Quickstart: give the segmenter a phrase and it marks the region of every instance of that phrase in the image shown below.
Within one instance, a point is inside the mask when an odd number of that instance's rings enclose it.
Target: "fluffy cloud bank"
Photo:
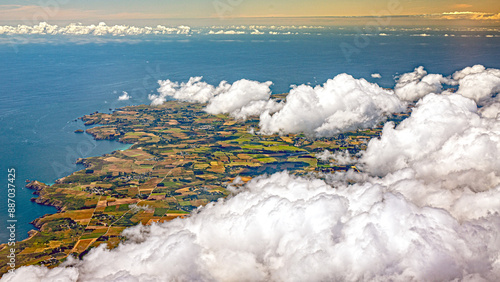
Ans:
[[[404,111],[406,104],[398,99],[391,90],[384,89],[376,84],[370,83],[363,79],[356,79],[346,74],[341,74],[329,80],[322,86],[313,87],[306,85],[295,86],[286,97],[286,102],[279,103],[271,98],[270,81],[261,83],[244,79],[237,81],[232,84],[223,81],[216,87],[201,81],[202,77],[193,77],[186,83],[173,82],[169,80],[159,81],[160,87],[157,94],[148,96],[154,105],[159,105],[165,102],[168,97],[187,102],[208,103],[204,111],[213,114],[229,114],[238,119],[246,119],[250,116],[260,116],[261,134],[285,133],[297,133],[302,132],[315,136],[330,136],[340,132],[348,131],[360,128],[370,128],[383,121],[387,114]]]
[[[187,83],[181,82],[183,83],[173,82],[169,80],[158,81],[160,87],[158,90],[159,95],[150,95],[149,98],[152,102],[152,105],[162,105],[168,96],[181,101],[203,103],[207,102],[216,95],[223,91],[226,91],[229,85],[224,81],[217,88],[205,82],[201,81],[203,77],[191,77]]]
[[[442,90],[442,83],[452,84],[456,84],[455,82],[448,78],[443,77],[441,74],[429,74],[425,71],[423,66],[420,66],[410,73],[406,73],[402,75],[398,78],[397,83],[394,89],[396,94],[401,100],[408,101],[416,101],[421,98],[430,93],[440,93]]]
[[[282,105],[270,99],[271,95],[270,85],[273,83],[269,81],[262,83],[243,79],[233,83],[227,90],[221,93],[210,100],[205,110],[209,113],[214,114],[227,113],[238,119],[246,119],[250,116],[258,116],[265,111],[274,112],[281,109]]]
[[[394,89],[397,96],[401,99],[407,101],[416,101],[428,94],[433,93],[442,93],[449,94],[450,91],[443,92],[443,85],[458,85],[458,89],[456,93],[473,100],[480,105],[484,105],[491,102],[494,96],[500,92],[500,70],[491,68],[487,69],[481,65],[476,65],[472,67],[468,67],[456,72],[451,77],[445,77],[440,74],[429,74],[425,71],[423,66],[416,68],[413,72],[404,74],[399,77]]]
[[[500,124],[497,119],[482,118],[477,112],[477,107],[474,101],[455,94],[449,95],[440,95],[430,94],[419,101],[411,116],[396,127],[391,122],[385,125],[381,139],[371,140],[363,159],[369,171],[377,175],[384,175],[401,169],[410,167],[414,169],[419,177],[429,181],[451,181],[449,187],[454,187],[466,185],[477,190],[483,190],[489,187],[500,184]],[[448,179],[451,174],[456,176]]]
[[[101,247],[93,250],[80,261],[69,261],[65,266],[50,270],[31,266],[18,269],[16,275],[6,275],[4,281],[36,281],[60,278],[66,281],[296,281],[361,281],[454,280],[495,280],[500,278],[500,265],[498,261],[500,221],[499,214],[460,222],[445,210],[429,207],[419,207],[398,193],[391,192],[388,187],[371,183],[331,186],[320,180],[293,177],[283,172],[253,180],[232,198],[209,205],[186,219],[178,219],[164,224],[130,228],[124,233],[130,240],[111,251]]]
[[[337,164],[342,165],[348,165],[353,164],[357,162],[357,158],[356,158],[350,154],[347,150],[343,151],[337,151],[333,152],[333,153],[325,149],[323,152],[316,154],[316,158],[324,162],[330,162],[331,160]]]
[[[443,94],[451,94],[450,90],[443,91],[443,85],[451,85],[458,86],[456,93],[473,100],[484,108],[479,111],[488,116],[495,115],[498,99],[496,95],[500,90],[500,69],[487,69],[483,66],[478,65],[455,72],[450,78],[439,74],[428,74],[421,65],[410,73],[405,73],[398,78],[393,92],[363,79],[356,79],[346,74],[341,74],[321,85],[315,86],[301,85],[292,88],[285,102],[278,103],[271,98],[270,82],[263,83],[242,79],[232,84],[222,81],[217,87],[201,81],[202,77],[193,77],[186,83],[173,82],[169,80],[159,81],[158,95],[149,95],[153,106],[164,103],[167,97],[189,102],[208,103],[205,109],[208,113],[215,114],[226,113],[238,119],[246,119],[251,116],[260,116],[260,134],[270,134],[305,133],[312,136],[322,137],[356,129],[373,127],[385,119],[388,114],[405,111],[407,101],[416,101],[432,93]]]
[[[500,119],[481,116],[478,112],[474,101],[456,94],[448,95],[429,94],[420,101],[410,117],[402,122],[396,127],[390,123],[386,124],[380,139],[371,140],[361,160],[364,170],[374,176],[386,176],[381,183],[390,187],[418,205],[427,205],[445,209],[459,219],[478,218],[500,213]]]
[[[261,83],[254,81],[243,79],[237,81],[232,84],[223,81],[216,87],[205,82],[201,81],[203,77],[191,77],[187,83],[183,83],[173,82],[169,80],[159,81],[160,87],[157,94],[149,95],[149,99],[152,101],[151,105],[162,105],[166,100],[168,96],[178,100],[196,103],[208,103],[204,110],[211,114],[229,114],[238,119],[246,119],[251,116],[258,116],[265,111],[275,112],[283,106],[271,99],[270,81]]]
[[[370,83],[363,79],[356,79],[346,74],[341,74],[329,80],[322,86],[313,87],[306,85],[301,85],[292,89],[287,97],[284,108],[272,115],[265,112],[261,115],[260,127],[263,134],[281,133],[295,133],[302,132],[316,136],[330,136],[340,132],[353,130],[359,128],[370,128],[382,121],[387,114],[404,111],[406,105],[397,98],[391,90],[386,90],[375,84]]]
[[[474,65],[476,66],[466,68],[453,74],[453,79],[457,81],[459,85],[459,87],[456,93],[474,100],[479,104],[482,105],[489,103],[494,95],[500,92],[500,69],[487,69],[481,65]]]
[[[191,28],[187,26],[169,27],[158,25],[155,27],[139,27],[124,25],[119,25],[109,26],[102,22],[97,25],[85,25],[73,23],[66,26],[51,25],[45,22],[40,22],[39,24],[31,26],[29,25],[7,26],[0,26],[0,34],[14,35],[15,34],[19,35],[28,34],[55,35],[59,34],[70,35],[94,35],[98,36],[107,35],[119,36],[128,35],[167,34],[191,34]]]

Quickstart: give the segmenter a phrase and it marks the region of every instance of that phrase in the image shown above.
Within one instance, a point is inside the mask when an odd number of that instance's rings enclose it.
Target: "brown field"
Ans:
[[[86,250],[91,244],[97,240],[97,238],[92,238],[94,239],[87,239],[79,240],[71,252],[71,253],[75,252],[80,253]]]
[[[136,203],[140,201],[139,199],[134,199],[127,198],[123,199],[116,199],[116,201],[108,202],[108,206],[114,206],[124,204],[131,204]]]
[[[160,178],[153,178],[149,180],[142,184],[139,188],[140,191],[153,189],[156,188],[157,184],[161,182],[163,180]]]
[[[151,200],[161,200],[165,198],[166,197],[165,194],[161,194],[163,195],[151,195],[146,199]]]

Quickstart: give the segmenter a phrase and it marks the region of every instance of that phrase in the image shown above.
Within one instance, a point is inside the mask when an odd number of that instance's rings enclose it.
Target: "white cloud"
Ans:
[[[235,82],[210,100],[205,110],[207,112],[211,114],[230,113],[237,111],[235,115],[247,113],[255,113],[259,114],[266,108],[267,102],[270,99],[271,93],[270,87],[272,82],[268,81],[262,83],[243,79]],[[274,105],[270,105],[270,108],[274,108]],[[257,105],[256,102],[262,102]]]
[[[416,205],[398,193],[391,192],[388,186],[369,183],[350,185],[336,184],[335,188],[320,180],[294,177],[285,172],[252,180],[232,198],[209,205],[185,219],[177,219],[167,223],[145,227],[137,226],[126,230],[127,242],[110,251],[100,247],[87,254],[82,261],[71,261],[64,266],[50,270],[33,266],[17,269],[16,276],[6,275],[4,281],[30,281],[60,277],[70,281],[181,281],[185,280],[208,281],[366,281],[493,280],[500,279],[500,266],[498,262],[500,222],[499,214],[491,214],[479,219],[472,219],[460,222],[443,209]]]
[[[386,114],[404,111],[405,105],[390,90],[386,90],[363,79],[354,79],[351,75],[341,74],[329,80],[322,86],[313,87],[305,85],[301,85],[292,89],[287,97],[283,109],[272,115],[268,113],[262,113],[260,123],[261,133],[265,134],[280,133],[295,133],[302,132],[317,136],[330,136],[337,133],[356,129],[373,127],[382,120]]]
[[[71,23],[65,26],[53,25],[43,22],[37,24],[27,25],[23,24],[15,26],[5,25],[0,27],[0,44],[5,44],[5,38],[9,39],[8,44],[14,39],[17,44],[31,43],[46,42],[54,43],[65,42],[89,43],[100,42],[140,42],[146,40],[160,40],[166,35],[183,35],[187,36],[200,35],[216,36],[221,35],[252,35],[259,36],[263,34],[274,35],[316,35],[333,34],[351,36],[358,35],[351,29],[347,29],[330,26],[297,26],[249,25],[198,27],[192,28],[184,25],[174,26],[165,26],[161,25],[153,26],[109,25],[103,22],[96,24],[86,25],[79,23]],[[366,36],[407,36],[409,32],[414,32],[413,36],[425,36],[498,37],[498,28],[492,27],[455,27],[451,29],[447,27],[422,28],[418,27],[397,27],[381,27],[379,34],[362,34]],[[23,13],[29,12],[29,10],[41,10],[36,6],[25,6],[19,9],[4,9],[3,15],[9,17],[16,10]],[[62,12],[70,19],[81,16],[81,11],[67,9]],[[113,18],[117,18],[141,16],[141,13],[122,13],[106,16]],[[0,8],[0,18],[4,19],[2,12]],[[72,35],[60,37],[53,35]],[[36,36],[25,36],[27,35],[38,35]],[[487,30],[488,34],[484,34]],[[9,35],[8,37],[1,35]]]
[[[474,65],[476,66],[466,68],[453,74],[453,79],[459,82],[459,87],[456,93],[475,100],[478,104],[482,105],[487,103],[491,100],[492,96],[500,92],[500,69],[487,69],[481,65]]]
[[[383,77],[378,73],[375,73],[371,74],[372,79],[373,78],[376,78],[379,79]]]
[[[205,82],[201,81],[203,77],[191,77],[187,83],[181,82],[183,83],[173,82],[169,80],[158,81],[160,87],[158,90],[159,95],[151,95],[152,105],[157,105],[162,104],[167,96],[178,100],[190,102],[205,103],[214,97],[218,93],[225,90],[230,86],[224,81],[217,88]]]
[[[383,176],[402,169],[411,168],[417,177],[426,183],[432,183],[439,182],[441,186],[451,190],[460,187],[476,192],[487,190],[500,184],[500,125],[499,120],[484,118],[477,114],[477,108],[474,101],[455,94],[449,95],[439,95],[429,94],[418,102],[410,117],[396,127],[391,123],[386,124],[380,139],[372,139],[362,159],[366,170],[374,175]]]
[[[266,33],[258,30],[259,29],[254,29],[251,33],[251,34],[255,35],[259,35],[264,34]]]
[[[441,94],[449,94],[453,92],[449,90],[443,91],[443,84],[452,85],[458,85],[458,89],[456,93],[473,100],[480,105],[485,105],[492,102],[494,98],[500,91],[500,70],[491,68],[487,69],[481,65],[475,65],[456,72],[450,77],[445,77],[440,74],[429,74],[425,71],[423,66],[416,68],[413,72],[404,74],[399,77],[394,89],[399,98],[406,101],[416,101],[421,98],[430,93]]]
[[[207,33],[211,35],[213,34],[216,35],[222,34],[227,35],[246,34],[246,32],[244,31],[226,30],[221,30],[215,31],[211,30]]]
[[[357,162],[357,158],[356,158],[350,154],[347,150],[343,151],[338,150],[334,152],[333,153],[328,150],[325,149],[323,152],[316,154],[316,158],[324,162],[328,162],[332,159],[336,164],[343,165],[348,165],[353,164]]]
[[[160,87],[157,94],[149,95],[149,99],[152,101],[151,105],[162,105],[168,96],[178,100],[196,103],[207,103],[205,111],[212,114],[229,114],[238,119],[246,119],[250,116],[258,116],[265,111],[274,112],[282,108],[282,104],[276,102],[270,98],[271,94],[270,86],[273,82],[259,82],[243,79],[237,81],[232,84],[223,81],[216,87],[205,82],[201,81],[203,77],[191,77],[187,83],[183,83],[173,82],[169,80],[159,81]]]
[[[241,108],[234,110],[229,114],[236,119],[245,120],[252,116],[260,116],[263,112],[267,112],[274,113],[278,111],[283,107],[284,103],[279,103],[272,99],[266,100],[251,101],[247,104]]]
[[[158,25],[155,27],[139,27],[124,25],[119,25],[109,26],[102,22],[97,25],[83,25],[79,23],[72,23],[66,26],[51,25],[45,22],[40,22],[40,23],[32,26],[28,25],[8,26],[0,26],[0,35],[5,34],[10,35],[19,34],[23,35],[28,34],[54,35],[58,34],[69,35],[93,35],[97,36],[110,35],[115,36],[134,35],[157,34],[182,34],[186,35],[191,34],[191,28],[187,26],[169,27]]]
[[[478,111],[481,116],[486,118],[499,119],[500,117],[500,102],[494,102],[490,104],[486,106],[485,106]]]
[[[131,97],[127,92],[123,91],[123,94],[118,97],[118,100],[123,101],[129,100]]]
[[[397,83],[394,89],[397,96],[401,99],[405,101],[416,101],[421,98],[430,93],[442,93],[442,83],[452,84],[450,85],[456,84],[452,79],[446,78],[439,74],[427,74],[427,71],[425,71],[423,66],[420,66],[410,73],[406,73],[402,75],[398,78]]]

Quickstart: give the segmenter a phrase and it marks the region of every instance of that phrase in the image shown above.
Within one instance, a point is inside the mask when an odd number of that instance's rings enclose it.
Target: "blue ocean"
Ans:
[[[186,81],[192,76],[203,76],[206,83],[217,84],[223,80],[232,82],[243,78],[260,81],[273,81],[272,89],[274,93],[288,92],[291,85],[307,84],[318,85],[341,73],[347,73],[357,78],[364,78],[385,87],[394,87],[394,76],[408,72],[421,65],[430,73],[450,74],[465,67],[480,64],[487,67],[500,68],[500,38],[497,31],[490,37],[491,31],[465,32],[456,36],[448,36],[449,31],[439,31],[424,35],[419,32],[408,31],[386,36],[368,36],[361,38],[356,32],[327,32],[280,34],[203,34],[179,35],[122,37],[79,40],[69,35],[43,35],[27,40],[0,40],[0,155],[1,159],[0,222],[3,227],[7,221],[7,168],[16,168],[16,240],[26,239],[28,230],[35,228],[29,222],[45,214],[56,212],[56,208],[38,205],[30,201],[33,191],[24,188],[25,180],[37,180],[50,184],[57,179],[83,168],[74,164],[76,159],[109,153],[115,150],[126,149],[127,145],[112,141],[95,141],[89,135],[73,133],[78,129],[86,128],[78,118],[95,111],[106,112],[128,105],[149,104],[148,94],[156,92],[158,80]],[[0,242],[6,242],[9,234],[5,228],[0,228]],[[117,101],[124,90],[131,96],[129,101]],[[373,73],[381,74],[381,78],[372,78]]]

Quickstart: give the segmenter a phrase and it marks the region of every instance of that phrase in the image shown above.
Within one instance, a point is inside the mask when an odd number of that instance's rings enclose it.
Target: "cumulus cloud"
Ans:
[[[405,111],[406,102],[418,100],[431,93],[450,94],[451,90],[443,91],[443,85],[458,85],[457,94],[473,99],[483,107],[496,101],[496,95],[500,90],[500,70],[490,69],[478,65],[458,71],[451,77],[445,77],[440,74],[428,74],[422,66],[415,68],[414,72],[404,74],[398,77],[394,91],[381,88],[379,85],[370,83],[363,79],[356,79],[346,74],[339,75],[323,84],[313,87],[306,85],[294,86],[284,102],[279,103],[271,98],[270,86],[272,82],[259,82],[242,79],[231,84],[223,81],[216,87],[202,81],[202,77],[193,77],[186,83],[173,82],[169,80],[159,81],[160,87],[157,95],[149,95],[153,105],[159,105],[165,102],[167,97],[189,102],[208,103],[205,109],[210,114],[228,114],[237,119],[246,119],[251,116],[260,116],[260,134],[268,134],[305,133],[312,136],[331,136],[338,133],[363,128],[370,128],[384,120],[387,114]],[[485,115],[492,116],[495,110],[495,105],[488,110],[482,110]],[[375,73],[372,77],[379,77]]]
[[[353,164],[357,162],[357,158],[356,158],[350,154],[347,150],[343,151],[338,151],[332,152],[328,150],[325,149],[323,152],[316,154],[316,158],[324,162],[328,162],[332,160],[336,163],[342,165],[348,165]]]
[[[500,102],[495,102],[483,107],[478,111],[481,116],[487,118],[497,119],[500,118]]]
[[[152,105],[160,105],[166,101],[166,97],[171,97],[178,100],[190,102],[206,103],[218,93],[227,89],[228,87],[227,83],[224,80],[217,88],[205,82],[201,81],[203,77],[191,77],[188,82],[179,83],[170,81],[171,80],[158,81],[160,87],[158,90],[159,95],[150,95],[150,100],[152,100]]]
[[[416,101],[421,98],[430,93],[442,93],[442,84],[444,83],[452,85],[456,84],[456,82],[448,78],[443,77],[441,74],[429,74],[425,71],[423,66],[415,68],[413,72],[404,74],[399,77],[396,84],[394,90],[397,96],[401,99],[405,101]]]
[[[443,85],[458,85],[458,89],[456,93],[473,100],[480,105],[485,105],[492,102],[492,101],[500,91],[500,70],[492,68],[488,69],[481,65],[476,65],[472,67],[468,67],[456,72],[450,77],[445,77],[440,74],[429,74],[425,71],[423,66],[418,67],[412,72],[401,75],[398,79],[394,89],[397,96],[401,99],[407,101],[416,101],[421,98],[430,93],[437,93],[449,94],[453,91],[448,90],[443,92]]]
[[[474,100],[481,105],[485,104],[491,101],[492,97],[500,92],[500,69],[487,69],[481,65],[476,65],[472,67],[468,67],[454,73],[452,78],[457,81],[459,85],[459,87],[456,93]]]
[[[221,34],[228,35],[245,34],[247,33],[244,31],[226,30],[219,30],[217,31],[211,30],[207,33],[209,34],[212,35],[217,35]]]
[[[253,180],[229,199],[210,204],[187,218],[147,227],[139,226],[126,230],[127,241],[112,251],[101,247],[93,250],[80,261],[69,261],[65,266],[49,270],[45,268],[33,266],[18,269],[15,275],[5,275],[5,281],[27,281],[62,278],[72,281],[318,281],[365,281],[494,280],[500,279],[500,271],[498,262],[500,219],[498,214],[460,222],[444,210],[430,207],[419,207],[400,194],[389,191],[388,187],[371,183],[331,186],[321,180],[295,177],[283,172]]]
[[[243,79],[235,82],[210,100],[205,110],[209,113],[213,114],[226,113],[231,113],[235,111],[244,112],[255,112],[255,110],[261,110],[265,108],[267,104],[261,104],[263,103],[256,104],[256,102],[262,102],[266,103],[270,99],[271,93],[270,87],[272,82],[268,81],[263,83]],[[275,106],[271,105],[269,106],[272,108]]]
[[[380,79],[382,76],[378,73],[374,73],[370,75],[372,76],[370,77]]]
[[[272,99],[266,100],[268,101],[263,100],[251,101],[246,105],[241,108],[236,109],[229,113],[231,116],[237,119],[243,120],[247,119],[251,116],[260,116],[262,113],[267,112],[274,113],[278,111],[283,107],[283,103],[279,103]]]
[[[405,104],[398,99],[391,90],[386,90],[375,84],[370,83],[363,79],[356,79],[346,74],[341,74],[329,80],[322,86],[313,87],[306,85],[301,85],[293,88],[286,98],[286,102],[282,109],[274,114],[264,112],[260,118],[261,133],[265,134],[280,133],[295,133],[302,132],[316,136],[330,136],[340,132],[353,130],[359,128],[368,128],[374,126],[384,119],[385,115],[396,112],[402,112],[405,108]]]
[[[371,140],[362,158],[364,169],[374,175],[383,176],[405,169],[410,169],[417,179],[427,184],[439,183],[439,187],[456,192],[459,187],[461,191],[482,192],[500,185],[500,123],[497,119],[483,118],[477,113],[477,107],[474,101],[455,94],[449,95],[441,95],[429,94],[421,100],[413,111],[411,117],[403,121],[396,127],[391,123],[387,123],[384,127],[381,138]]]
[[[123,101],[129,100],[131,97],[127,92],[123,91],[123,94],[118,97],[118,100]]]
[[[167,80],[158,82],[160,86],[158,90],[158,94],[149,95],[149,99],[152,101],[151,105],[160,105],[164,103],[168,97],[183,101],[195,103],[207,103],[205,111],[211,114],[229,114],[238,119],[246,119],[250,116],[258,116],[265,111],[274,112],[282,108],[282,104],[270,99],[271,95],[270,85],[273,83],[269,81],[263,83],[244,79],[239,80],[231,84],[223,80],[217,87],[202,81],[202,77],[191,77],[187,83],[180,83]]]
[[[72,23],[65,26],[52,25],[45,22],[40,22],[40,23],[32,26],[28,25],[8,26],[0,26],[0,34],[15,35],[35,34],[48,35],[55,35],[59,34],[68,35],[90,35],[101,36],[105,35],[120,36],[128,35],[169,34],[182,34],[187,35],[191,34],[191,28],[187,26],[169,27],[158,25],[155,27],[140,27],[125,25],[119,25],[109,26],[102,22],[97,25],[83,25],[80,23]]]

